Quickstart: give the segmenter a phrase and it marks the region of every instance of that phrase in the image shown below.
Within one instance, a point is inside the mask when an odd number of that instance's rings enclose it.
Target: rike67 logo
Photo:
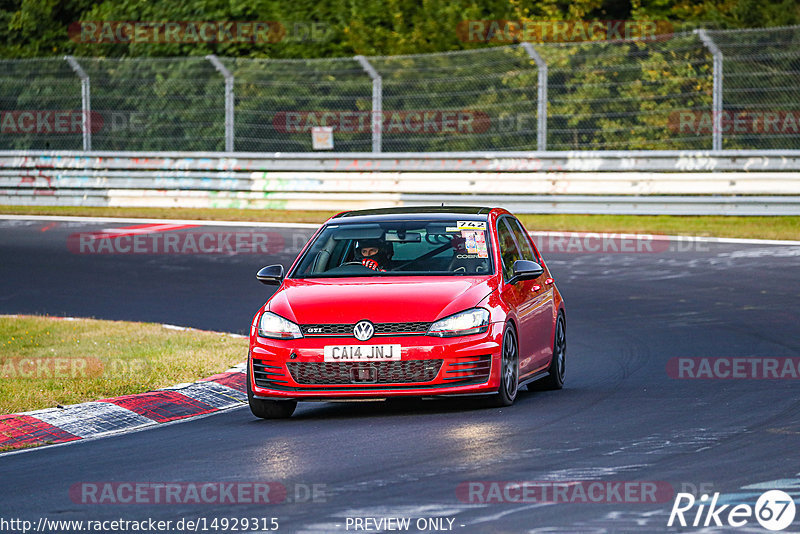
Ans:
[[[720,494],[715,492],[709,503],[708,495],[702,495],[698,502],[691,493],[677,493],[667,525],[668,526],[679,525],[683,527],[689,526],[698,527],[721,526],[725,524],[734,527],[742,527],[754,519],[764,528],[773,531],[780,531],[785,529],[793,522],[796,512],[796,507],[791,495],[779,490],[771,490],[761,494],[753,507],[748,504],[724,505],[717,505]],[[692,510],[696,506],[696,511]]]

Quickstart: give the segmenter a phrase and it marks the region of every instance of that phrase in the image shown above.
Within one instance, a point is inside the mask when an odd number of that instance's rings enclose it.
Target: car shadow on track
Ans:
[[[519,393],[514,406],[497,408],[487,405],[488,399],[480,396],[470,397],[412,398],[393,398],[384,400],[345,402],[300,403],[298,410],[290,419],[295,420],[365,418],[371,417],[437,415],[459,412],[512,410],[520,407],[537,397],[543,397],[551,392],[527,391],[523,389]]]

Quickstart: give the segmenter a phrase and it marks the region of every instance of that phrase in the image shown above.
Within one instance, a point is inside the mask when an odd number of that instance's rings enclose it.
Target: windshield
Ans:
[[[295,278],[412,275],[488,275],[494,272],[489,252],[490,248],[486,221],[467,221],[455,220],[387,221],[371,223],[353,223],[328,225],[317,237],[306,252],[290,277]]]

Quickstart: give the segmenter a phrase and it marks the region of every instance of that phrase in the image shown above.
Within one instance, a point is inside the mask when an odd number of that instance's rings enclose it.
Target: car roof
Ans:
[[[457,217],[466,220],[487,220],[489,213],[495,208],[485,207],[457,206],[419,206],[415,207],[399,207],[348,211],[338,214],[332,218],[331,222],[341,219],[346,219],[350,222],[357,218],[359,222],[394,220],[409,220],[420,219],[422,215],[427,219],[450,219]]]

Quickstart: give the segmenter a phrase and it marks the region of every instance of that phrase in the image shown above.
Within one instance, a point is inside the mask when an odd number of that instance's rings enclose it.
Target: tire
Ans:
[[[294,400],[281,401],[256,399],[253,394],[251,383],[252,372],[251,367],[251,359],[248,357],[248,372],[246,380],[246,385],[248,401],[251,412],[255,416],[264,419],[276,419],[289,418],[295,410],[298,402]]]
[[[504,329],[501,353],[500,386],[497,394],[489,398],[488,406],[495,407],[504,407],[512,405],[517,395],[519,382],[519,360],[517,336],[514,327],[509,323]]]
[[[553,356],[548,370],[549,374],[546,378],[530,384],[531,389],[540,390],[558,390],[563,388],[565,376],[566,346],[566,332],[565,319],[563,314],[559,313],[556,325],[553,344]]]

